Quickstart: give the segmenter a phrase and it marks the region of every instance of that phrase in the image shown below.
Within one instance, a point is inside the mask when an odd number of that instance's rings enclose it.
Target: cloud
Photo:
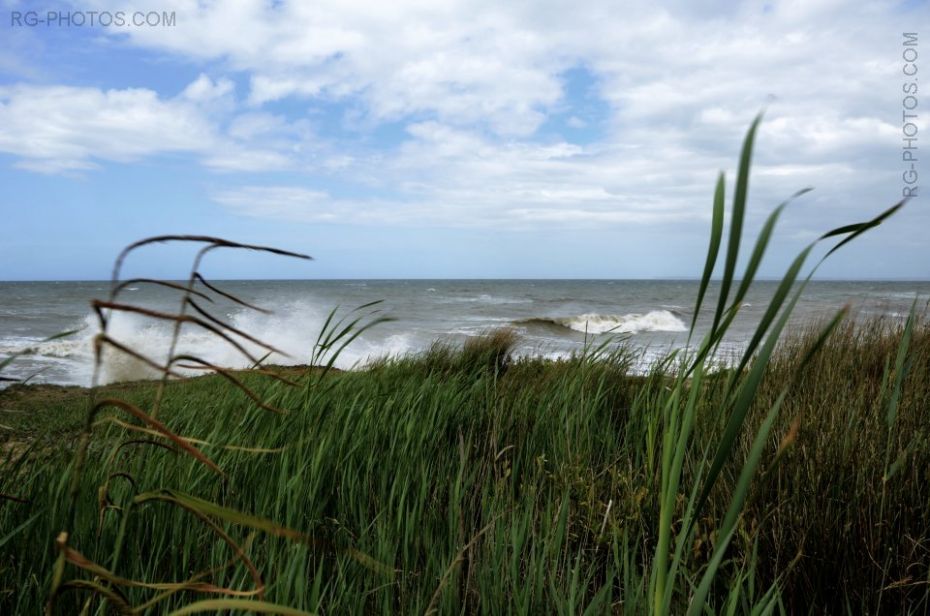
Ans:
[[[250,76],[250,100],[256,105],[289,97],[361,100],[367,113],[379,120],[393,120],[427,112],[445,124],[486,127],[499,134],[523,136],[533,132],[565,94],[561,72],[583,64],[601,77],[601,93],[625,119],[690,114],[715,104],[750,115],[772,94],[791,100],[841,101],[851,94],[867,95],[860,105],[872,103],[880,96],[871,86],[893,58],[884,52],[902,25],[891,5],[824,0],[813,2],[669,2],[658,8],[654,2],[632,1],[619,14],[606,3],[547,2],[536,4],[452,1],[439,4],[417,0],[399,0],[378,8],[362,0],[320,0],[311,3],[244,0],[235,3],[174,1],[163,7],[177,11],[177,27],[165,29],[137,28],[118,33],[137,45],[176,54],[186,59],[220,60]],[[98,6],[127,7],[122,2],[98,2]]]
[[[536,130],[567,93],[561,76],[569,67],[584,66],[598,76],[598,94],[612,106],[615,126],[622,130],[630,122],[672,122],[683,127],[713,106],[737,119],[733,130],[740,130],[758,109],[777,96],[786,115],[829,118],[831,113],[882,116],[883,84],[897,65],[889,50],[904,22],[892,5],[824,0],[813,2],[669,2],[658,8],[654,2],[631,1],[619,15],[606,3],[579,3],[554,0],[540,4],[453,1],[439,4],[417,0],[400,0],[378,8],[362,0],[321,0],[312,3],[247,0],[231,3],[173,1],[163,7],[177,12],[177,27],[164,29],[134,28],[117,33],[135,45],[201,61],[221,61],[250,77],[249,100],[256,105],[288,98],[356,101],[375,121],[392,121],[426,113],[443,124],[488,130],[503,136],[524,137]],[[98,1],[98,7],[144,8],[144,3]]]
[[[729,181],[734,181],[733,168],[742,134],[734,134],[723,155],[710,149],[697,157],[693,148],[675,145],[681,138],[672,130],[639,135],[639,139],[669,144],[659,148],[613,143],[576,144],[561,140],[543,143],[519,141],[505,143],[476,131],[429,121],[408,125],[408,138],[389,157],[380,152],[357,153],[304,178],[299,183],[229,187],[214,194],[214,200],[237,214],[293,222],[394,225],[434,227],[530,229],[555,226],[568,229],[598,229],[604,226],[676,226],[685,228],[697,222],[702,230],[709,215],[709,200],[717,168],[730,168]],[[770,157],[755,162],[752,184],[752,220],[757,220],[771,208],[803,186],[826,186],[827,190],[806,198],[805,224],[831,224],[830,202],[836,201],[838,183],[843,195],[859,199],[889,179],[881,170],[860,169],[853,161],[824,159],[810,153],[797,162]],[[336,178],[353,187],[349,198],[339,190],[322,189]],[[779,124],[760,136],[763,147],[782,136]],[[853,137],[855,123],[838,137],[840,144]],[[867,205],[872,209],[886,202],[878,198]],[[713,131],[713,124],[698,130]]]
[[[168,2],[163,9],[177,11],[177,27],[164,29],[135,28],[121,33],[135,44],[200,60],[223,59],[232,69],[250,74],[250,102],[256,106],[288,97],[324,97],[331,100],[362,99],[366,115],[377,121],[396,120],[417,113],[435,114],[440,121],[462,125],[479,124],[503,135],[530,135],[545,119],[545,110],[558,102],[563,92],[558,74],[572,64],[544,33],[521,27],[522,13],[489,4],[458,2],[440,4],[413,0],[374,6],[370,2],[325,0],[311,3],[289,2],[271,4],[254,0],[231,3]],[[125,3],[97,2],[99,8],[130,10]]]
[[[766,108],[755,164],[752,202],[770,205],[807,184],[826,188],[812,198],[811,217],[824,216],[841,206],[857,217],[896,197],[894,157],[899,131],[891,120],[899,107],[899,62],[894,52],[904,20],[895,5],[834,0],[766,2],[628,2],[620,14],[608,4],[550,0],[539,4],[408,0],[379,4],[360,0],[197,2],[166,0],[159,9],[177,11],[176,27],[112,30],[120,44],[208,66],[219,78],[201,76],[172,98],[142,90],[17,86],[0,89],[0,120],[12,128],[0,135],[0,149],[20,156],[20,166],[49,171],[90,168],[100,160],[126,161],[165,152],[190,152],[209,169],[230,172],[289,171],[291,176],[266,183],[234,178],[215,200],[239,214],[299,221],[395,224],[550,226],[684,224],[704,217],[716,169],[732,170],[743,132],[760,109]],[[607,109],[599,137],[577,144],[548,122],[559,114],[565,126],[590,132],[565,75],[572,68],[589,75],[591,95]],[[345,126],[332,130],[325,141],[312,112],[322,105],[337,109]],[[401,137],[384,141],[373,134],[388,122],[405,127]],[[94,8],[148,9],[143,3],[97,1]],[[241,77],[240,97],[230,77]]]
[[[146,89],[103,90],[85,87],[17,85],[0,87],[0,123],[4,127],[0,134],[0,150],[21,157],[18,166],[36,171],[53,172],[93,169],[101,161],[129,162],[150,155],[168,152],[196,152],[206,150],[215,139],[214,131],[197,108],[180,101],[160,99],[154,91]]]
[[[427,222],[423,217],[427,212],[411,208],[409,203],[396,203],[375,198],[365,199],[343,199],[335,198],[325,191],[293,186],[247,186],[215,192],[213,200],[239,214],[253,217],[312,223],[368,224],[374,225]]]
[[[296,144],[309,137],[306,127],[266,114],[234,113],[233,83],[226,79],[212,80],[205,75],[201,75],[174,98],[166,98],[147,88],[110,89],[106,90],[90,87],[29,85],[0,86],[0,150],[18,157],[17,166],[29,170],[50,173],[87,171],[97,168],[101,162],[128,163],[159,154],[189,154],[198,156],[208,168],[229,171],[261,171],[285,169],[293,164],[287,150],[294,151]]]
[[[638,152],[625,147],[581,146],[562,141],[545,144],[515,142],[503,146],[490,137],[435,122],[424,122],[408,126],[409,138],[389,159],[377,154],[352,158],[334,169],[337,177],[357,180],[355,195],[349,199],[314,186],[321,181],[308,179],[305,185],[244,186],[215,192],[214,200],[238,214],[298,222],[460,227],[530,228],[555,224],[581,228],[607,224],[681,222],[704,218],[706,208],[695,207],[694,194],[704,191],[712,176],[680,156],[679,196],[643,195],[650,187],[668,184],[668,177],[655,171],[661,168],[652,153]]]
[[[198,104],[202,104],[209,103],[214,104],[218,101],[230,98],[234,90],[234,83],[228,79],[220,79],[214,82],[206,74],[201,74],[196,80],[188,85],[181,94],[182,98],[186,99]]]

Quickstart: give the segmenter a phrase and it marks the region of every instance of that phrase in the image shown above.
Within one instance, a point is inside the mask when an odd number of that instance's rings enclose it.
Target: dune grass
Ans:
[[[457,349],[440,343],[422,355],[381,361],[361,372],[331,371],[336,355],[364,331],[383,320],[376,302],[346,313],[333,311],[309,356],[316,368],[297,372],[257,368],[274,348],[210,314],[211,293],[238,302],[199,274],[201,259],[215,249],[255,250],[305,258],[294,253],[202,236],[161,236],[133,244],[117,258],[110,298],[93,302],[102,326],[96,351],[126,353],[162,372],[161,382],[78,390],[14,387],[2,393],[6,422],[0,513],[0,611],[64,613],[507,613],[622,614],[925,613],[929,610],[930,425],[925,414],[930,381],[928,325],[915,310],[906,321],[851,323],[846,310],[798,335],[784,336],[795,302],[822,261],[900,209],[901,203],[867,221],[827,231],[793,260],[739,361],[722,371],[715,356],[758,270],[786,202],[773,211],[739,269],[755,122],[744,141],[724,245],[724,177],[717,182],[707,259],[694,314],[707,302],[715,307],[709,329],[685,351],[672,352],[644,376],[631,376],[632,351],[602,336],[570,361],[514,360],[512,332],[492,332]],[[236,373],[171,348],[165,361],[144,356],[107,335],[111,314],[122,311],[175,323],[176,338],[182,327],[200,327],[237,348],[257,369]],[[200,243],[187,285],[118,277],[125,257],[151,243],[175,241]],[[166,313],[123,302],[118,294],[129,282],[166,284],[179,293],[179,311]],[[172,383],[180,368],[206,368],[217,374]],[[722,281],[715,298],[704,295],[720,260]],[[831,242],[819,262],[807,263],[819,244]]]
[[[197,461],[166,449],[150,451],[135,481],[144,485],[176,486],[236,510],[257,514],[314,538],[319,543],[295,541],[222,520],[221,526],[242,543],[267,584],[266,601],[312,612],[473,613],[638,613],[650,611],[650,579],[661,516],[660,402],[671,381],[666,373],[629,377],[624,352],[560,362],[525,360],[496,364],[510,342],[503,335],[472,344],[469,352],[451,350],[384,363],[360,373],[329,373],[313,395],[254,376],[243,377],[277,405],[294,411],[281,419],[247,403],[216,376],[169,384],[161,415],[176,433],[195,439],[228,476],[224,483]],[[925,413],[930,393],[930,330],[923,321],[914,326],[894,426],[886,425],[885,403],[893,390],[893,368],[903,329],[901,323],[848,324],[828,339],[786,401],[764,449],[761,475],[754,481],[706,603],[712,612],[750,612],[777,580],[774,609],[787,612],[926,613],[930,536],[930,424]],[[45,434],[22,434],[32,421],[22,417],[14,432],[32,446],[20,466],[8,461],[0,487],[30,500],[1,506],[0,602],[5,613],[35,613],[43,607],[56,554],[50,542],[64,522],[57,490],[84,412],[84,393],[74,389],[56,393],[40,387],[10,392],[4,407],[55,415]],[[187,511],[150,501],[130,519],[131,544],[119,567],[125,579],[181,582],[192,572],[217,569],[210,583],[248,589],[251,581],[247,568],[234,561],[235,551]],[[775,356],[747,418],[747,434],[739,439],[686,548],[667,611],[682,613],[713,554],[719,528],[758,426],[815,335],[790,337]],[[118,530],[113,512],[98,518],[97,487],[106,481],[106,461],[125,430],[105,424],[92,449],[73,531],[76,548],[94,562],[107,562]],[[696,401],[695,443],[718,441],[725,426],[715,412],[726,389],[727,373],[707,376]],[[701,469],[702,447],[684,457],[682,486],[690,486]],[[153,396],[156,384],[120,386],[120,395],[140,404]],[[153,612],[190,604],[203,593],[179,592]],[[144,605],[157,591],[123,587],[128,604]],[[86,597],[75,594],[59,599],[62,613],[78,611]],[[677,531],[689,493],[678,491],[672,517]],[[348,546],[391,568],[371,567],[345,550]],[[907,452],[886,482],[889,453],[893,464]],[[267,451],[236,450],[260,443]]]

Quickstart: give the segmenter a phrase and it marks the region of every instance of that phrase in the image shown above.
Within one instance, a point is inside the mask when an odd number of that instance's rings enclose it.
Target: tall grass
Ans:
[[[709,249],[695,310],[715,299],[713,318],[705,336],[686,349],[663,358],[646,376],[631,376],[632,351],[622,344],[593,344],[578,356],[559,362],[513,358],[514,332],[494,332],[458,348],[439,343],[420,356],[384,360],[361,372],[332,372],[337,353],[381,317],[373,303],[339,318],[335,310],[308,356],[320,367],[301,374],[220,371],[217,376],[171,382],[173,364],[216,366],[171,351],[158,384],[96,387],[75,453],[59,439],[19,438],[30,420],[12,426],[0,494],[15,486],[20,500],[0,503],[0,549],[11,556],[0,565],[0,607],[15,613],[54,613],[246,611],[273,613],[744,613],[847,612],[926,613],[928,609],[930,424],[923,413],[930,393],[930,330],[916,311],[906,323],[855,325],[842,310],[825,323],[789,338],[783,335],[795,303],[820,262],[804,269],[818,242],[833,242],[825,258],[899,209],[900,204],[867,222],[839,227],[803,250],[789,267],[738,364],[728,370],[716,370],[714,358],[759,268],[784,204],[764,224],[742,271],[738,273],[756,120],[744,141],[723,256],[725,179],[716,184]],[[262,343],[204,315],[200,301],[220,290],[199,278],[197,258],[174,320],[178,327],[205,323],[240,345]],[[49,432],[76,433],[80,395],[57,397]],[[3,395],[15,405],[48,405],[48,400],[16,386]],[[722,282],[716,299],[705,295],[722,256]],[[96,304],[102,310],[131,309],[112,299]],[[210,246],[235,247],[214,238],[194,238]],[[137,307],[136,314],[169,319]]]

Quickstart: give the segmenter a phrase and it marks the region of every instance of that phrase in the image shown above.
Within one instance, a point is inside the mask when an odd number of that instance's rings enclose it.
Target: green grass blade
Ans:
[[[899,402],[903,383],[908,371],[908,365],[905,360],[907,356],[913,334],[916,308],[916,299],[910,311],[895,358],[894,371],[895,376],[891,395],[886,413],[886,424],[889,429],[893,426],[896,420]]]
[[[16,535],[24,530],[34,522],[43,512],[39,512],[34,514],[24,522],[19,525],[0,539],[0,549]]]
[[[693,333],[703,302],[706,291],[718,258],[723,228],[725,192],[725,174],[721,171],[718,176],[714,197],[710,240],[704,269],[697,297],[690,330]]]
[[[812,271],[784,309],[779,319],[770,332],[748,375],[735,392],[735,401],[703,487],[696,509],[696,515],[700,512],[710,493],[726,461],[731,455],[747,414],[752,404],[782,331],[787,323],[800,296],[814,272]],[[690,521],[690,527],[696,522],[695,518]]]
[[[170,613],[169,616],[184,616],[190,614],[206,612],[224,612],[232,610],[264,614],[272,614],[280,616],[314,616],[312,613],[288,607],[267,602],[243,599],[207,599],[190,604]]]
[[[797,192],[779,205],[770,215],[764,224],[760,233],[741,282],[733,301],[733,308],[737,309],[752,283],[770,240],[776,224],[783,210],[794,200],[811,191],[811,188],[806,188]]]
[[[871,220],[863,223],[859,223],[835,229],[823,235],[820,239],[825,239],[839,235],[849,234],[846,238],[841,241],[830,250],[824,257],[825,259],[863,233],[881,224],[888,218],[894,214],[906,204],[907,199],[904,199]]]
[[[728,299],[729,291],[733,281],[742,237],[742,230],[745,213],[752,153],[755,135],[762,117],[760,113],[753,121],[743,143],[738,172],[730,224],[730,233],[723,277],[721,281],[720,294],[711,330],[716,330],[721,318]]]
[[[750,361],[769,328],[781,309],[805,262],[814,246],[812,243],[797,256],[789,267],[778,286],[751,338],[735,371],[737,376],[743,371]]]
[[[718,531],[724,539],[715,546],[713,556],[705,572],[701,583],[689,610],[689,614],[696,614],[706,599],[706,595],[729,544],[736,530],[738,518],[749,492],[750,485],[759,465],[770,434],[781,407],[791,389],[792,383],[783,388],[756,434],[746,460],[742,467],[727,511]],[[845,315],[847,310],[841,310],[821,332],[815,342],[796,367],[795,378],[799,376],[816,353],[823,345]],[[784,326],[790,312],[790,308],[779,322],[779,326],[770,337],[770,341],[778,338],[780,328]],[[800,294],[800,289],[792,302],[791,308]],[[767,342],[766,351],[772,350]],[[753,396],[756,389],[752,389]]]

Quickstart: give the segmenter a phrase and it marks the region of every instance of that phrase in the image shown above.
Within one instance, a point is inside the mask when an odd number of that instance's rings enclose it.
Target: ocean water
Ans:
[[[697,281],[587,280],[349,280],[341,281],[225,281],[216,284],[248,301],[274,311],[265,315],[219,299],[211,307],[219,317],[284,351],[288,356],[271,356],[267,362],[283,364],[308,363],[314,342],[330,310],[338,306],[344,311],[380,299],[382,314],[393,319],[366,332],[338,359],[337,366],[346,369],[359,368],[375,358],[419,352],[438,339],[457,343],[495,328],[510,327],[520,335],[517,354],[559,358],[581,351],[585,343],[613,336],[641,350],[641,368],[654,358],[685,343],[698,287]],[[92,371],[92,341],[98,327],[89,305],[92,298],[106,298],[109,287],[107,282],[0,282],[0,357],[32,348],[3,371],[4,376],[56,384],[89,384]],[[809,285],[795,311],[793,329],[827,318],[848,303],[859,318],[881,314],[891,319],[904,319],[915,300],[922,311],[930,298],[930,282],[814,282]],[[117,339],[152,358],[164,359],[174,325],[139,315],[118,314],[113,320],[110,333]],[[757,282],[746,298],[722,353],[734,355],[745,345],[778,283]],[[184,326],[180,347],[226,367],[244,367],[249,363],[228,344],[194,326]],[[159,310],[177,310],[179,300],[178,291],[140,284],[125,291],[120,299]],[[154,376],[136,361],[111,351],[106,354],[102,378],[108,382]],[[707,324],[715,304],[716,288],[713,284],[698,323]],[[41,343],[48,336],[78,327],[81,331],[64,339]]]

